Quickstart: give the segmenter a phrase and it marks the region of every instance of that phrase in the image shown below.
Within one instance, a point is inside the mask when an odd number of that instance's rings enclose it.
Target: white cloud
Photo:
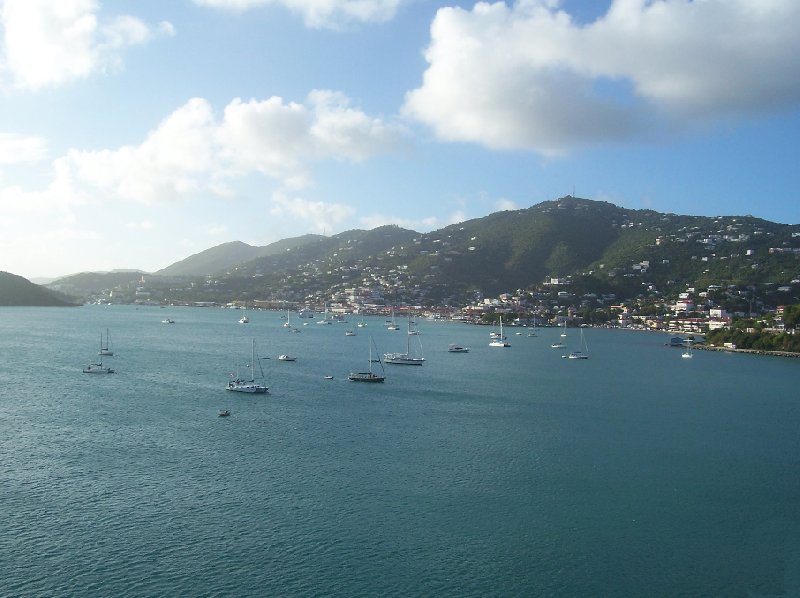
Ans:
[[[270,210],[270,214],[281,217],[287,217],[294,222],[304,222],[309,224],[311,229],[318,233],[329,231],[338,224],[351,217],[355,211],[352,207],[338,203],[330,203],[319,201],[311,201],[298,197],[290,197],[282,192],[275,192],[272,197],[272,206]]]
[[[380,226],[389,225],[396,225],[403,228],[420,232],[426,232],[439,227],[439,219],[435,217],[427,217],[416,219],[386,214],[376,213],[360,217],[359,221],[364,228],[369,229],[373,229]]]
[[[614,0],[605,16],[587,25],[576,24],[559,6],[558,0],[519,0],[514,4],[478,2],[471,11],[458,8],[440,8],[431,27],[431,41],[425,55],[429,64],[420,87],[407,94],[404,114],[431,126],[441,140],[479,143],[495,149],[530,149],[546,154],[557,154],[579,146],[654,134],[654,129],[684,127],[728,117],[793,107],[800,103],[800,79],[793,74],[800,70],[800,4],[794,0],[660,0]]]
[[[81,189],[87,195],[101,195],[145,202],[174,199],[202,189],[208,173],[215,168],[213,138],[215,130],[212,109],[203,99],[193,99],[170,115],[139,146],[124,146],[115,150],[88,151],[72,150],[55,161],[56,179],[53,185],[69,195]]]
[[[91,151],[73,150],[55,161],[56,178],[53,184],[66,195],[104,196],[148,203],[194,197],[200,194],[232,198],[236,191],[236,180],[260,173],[287,188],[300,188],[312,183],[311,167],[315,161],[331,159],[357,161],[402,147],[405,133],[403,129],[367,115],[350,107],[347,98],[334,92],[316,91],[311,94],[307,104],[286,103],[280,97],[245,102],[235,98],[224,110],[222,119],[218,120],[208,102],[200,98],[192,99],[170,115],[137,146],[125,146],[112,150]]]
[[[40,161],[47,157],[48,145],[46,140],[42,138],[33,136],[26,136],[15,134],[6,134],[0,133],[0,165],[18,164],[23,163]]]
[[[144,231],[149,230],[153,230],[155,227],[154,223],[149,220],[145,219],[140,221],[133,221],[126,223],[126,227],[133,230]]]
[[[145,43],[153,37],[153,30],[141,20],[131,16],[120,16],[106,23],[98,20],[99,2],[95,0],[5,0],[0,8],[0,21],[4,30],[2,70],[9,73],[12,84],[19,88],[33,90],[59,85],[119,66],[122,61],[116,51],[127,46]],[[156,30],[162,34],[172,34],[172,25],[163,22]]]
[[[295,13],[300,14],[308,27],[317,28],[335,28],[350,22],[385,22],[391,20],[395,15],[400,4],[407,0],[194,0],[199,5],[230,10],[243,11],[259,7],[274,5],[280,5]]]
[[[495,202],[494,206],[497,211],[511,211],[519,209],[516,203],[508,199],[500,199]]]

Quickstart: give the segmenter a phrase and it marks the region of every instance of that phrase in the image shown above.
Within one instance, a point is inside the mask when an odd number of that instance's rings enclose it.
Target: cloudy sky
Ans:
[[[800,223],[800,35],[800,2],[793,0],[524,0],[491,3],[423,0],[0,0],[0,269],[32,278],[118,268],[155,270],[220,243],[235,240],[260,245],[310,232],[326,234],[393,223],[423,232],[500,210],[521,208],[569,194],[629,207],[696,215],[752,215],[784,223]]]

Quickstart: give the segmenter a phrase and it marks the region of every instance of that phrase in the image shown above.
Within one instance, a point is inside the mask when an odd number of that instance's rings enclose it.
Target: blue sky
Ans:
[[[800,223],[797,145],[800,133],[800,7],[796,0],[525,0],[485,3],[426,0],[63,0],[0,0],[0,269],[33,278],[118,268],[155,270],[220,243],[235,240],[260,245],[309,232],[327,234],[391,223],[422,231],[571,194],[628,207],[697,215],[752,215],[783,223]]]

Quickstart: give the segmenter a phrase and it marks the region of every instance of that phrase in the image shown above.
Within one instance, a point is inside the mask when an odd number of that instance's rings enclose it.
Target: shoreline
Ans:
[[[800,358],[800,353],[789,352],[785,351],[773,351],[753,349],[738,349],[705,345],[698,345],[693,345],[693,349],[698,350],[720,352],[738,353],[770,356],[796,358]]]

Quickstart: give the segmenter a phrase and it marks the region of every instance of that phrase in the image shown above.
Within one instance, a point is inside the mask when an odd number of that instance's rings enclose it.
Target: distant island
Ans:
[[[76,303],[65,298],[53,291],[37,285],[22,277],[8,272],[0,271],[0,306],[74,306]]]

